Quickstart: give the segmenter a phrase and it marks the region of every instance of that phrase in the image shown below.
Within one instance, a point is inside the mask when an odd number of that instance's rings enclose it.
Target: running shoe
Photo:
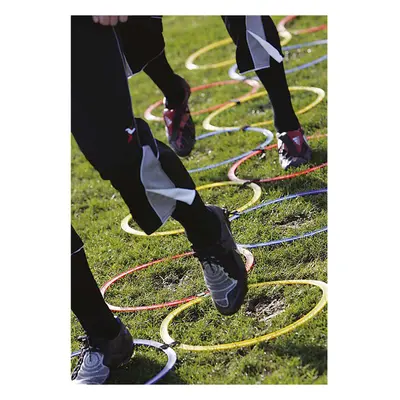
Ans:
[[[170,146],[178,156],[183,157],[188,156],[191,152],[196,142],[195,133],[195,126],[190,113],[188,102],[191,92],[190,87],[186,81],[179,76],[178,83],[182,88],[184,92],[184,98],[182,102],[178,104],[173,104],[164,97],[164,102],[165,108],[163,113],[163,117],[166,128],[166,133]]]
[[[297,167],[301,165],[310,161],[311,157],[311,150],[305,137],[301,126],[299,129],[287,132],[277,133],[278,145],[279,161],[284,171],[290,167]]]
[[[238,250],[230,229],[227,211],[215,206],[207,206],[207,208],[217,216],[221,225],[221,234],[219,240],[214,244],[205,248],[193,248],[195,255],[199,260],[202,265],[206,285],[210,293],[213,301],[218,311],[224,315],[231,315],[237,312],[243,303],[247,290],[247,272],[244,263]]]
[[[115,368],[127,364],[132,356],[134,347],[132,337],[125,325],[116,317],[121,327],[118,336],[112,340],[101,340],[84,336],[78,338],[83,344],[78,362],[72,373],[71,378],[76,384],[103,384],[109,376],[111,368]]]

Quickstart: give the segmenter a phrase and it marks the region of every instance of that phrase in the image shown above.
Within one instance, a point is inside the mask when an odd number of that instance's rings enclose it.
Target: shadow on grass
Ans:
[[[315,165],[321,164],[327,162],[327,149],[315,148],[312,147],[312,143],[311,141],[310,146],[312,150],[312,162],[315,163],[317,164]]]
[[[107,384],[143,384],[145,383],[156,375],[164,368],[165,364],[151,359],[143,355],[136,354],[129,363],[125,366],[111,371]],[[174,368],[166,374],[163,378],[159,380],[156,384],[179,384],[184,383],[177,375]]]
[[[303,366],[308,366],[311,368],[316,370],[319,376],[320,376],[327,372],[327,348],[323,346],[317,345],[302,344],[290,342],[283,345],[275,344],[277,343],[272,344],[264,343],[262,346],[266,351],[271,352],[282,357],[288,358],[293,357],[297,357],[300,359]]]

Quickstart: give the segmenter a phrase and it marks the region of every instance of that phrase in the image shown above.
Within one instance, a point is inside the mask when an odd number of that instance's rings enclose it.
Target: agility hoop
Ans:
[[[191,301],[179,307],[171,312],[162,322],[160,330],[160,334],[163,341],[170,346],[176,345],[178,349],[193,351],[212,351],[229,350],[252,345],[275,338],[291,331],[303,324],[312,318],[323,309],[327,302],[327,294],[328,286],[325,282],[313,280],[283,280],[281,281],[277,281],[258,283],[249,285],[249,288],[253,288],[265,286],[282,285],[295,285],[300,284],[318,286],[322,291],[322,297],[313,309],[296,321],[285,327],[273,332],[254,338],[241,341],[224,344],[200,346],[184,344],[174,340],[168,333],[168,327],[172,320],[183,311],[190,307],[203,301],[205,298],[199,298]]]
[[[234,221],[243,215],[260,208],[270,205],[282,202],[286,200],[312,195],[327,193],[327,189],[321,189],[298,193],[286,196],[276,199],[268,201],[253,207],[231,217],[230,222]],[[329,229],[325,225],[325,227],[318,229],[314,231],[299,235],[295,236],[267,242],[256,243],[250,244],[236,244],[243,248],[252,248],[265,247],[274,245],[278,245],[284,243],[292,242],[296,240],[304,238],[313,236],[319,233],[325,232]]]
[[[253,79],[243,79],[242,82],[247,84],[252,87],[249,92],[235,99],[200,110],[191,113],[192,116],[199,115],[209,112],[213,111],[225,105],[230,103],[240,101],[244,97],[248,95],[253,94],[259,89],[261,85],[257,80]],[[229,80],[225,81],[220,81],[202,85],[192,88],[191,89],[191,93],[215,87],[236,84],[238,83],[237,80]],[[144,113],[144,118],[149,121],[157,121],[162,122],[163,118],[152,114],[153,111],[158,107],[163,104],[163,98],[147,108]]]
[[[204,69],[202,70],[217,68],[229,65],[236,60],[232,59],[228,60],[212,64],[208,64],[200,65],[194,64],[194,62],[199,56],[208,52],[216,48],[229,44],[233,42],[230,37],[219,41],[214,42],[200,49],[188,57],[189,58],[185,61],[185,65],[187,69],[191,70],[200,69]]]
[[[150,385],[155,383],[164,377],[174,366],[177,360],[177,356],[175,352],[172,348],[167,345],[151,340],[138,339],[134,339],[133,342],[136,345],[141,345],[149,347],[153,347],[164,352],[168,356],[167,363],[163,369],[156,375],[148,381],[143,384]]]
[[[273,144],[264,148],[265,149],[256,150],[252,153],[244,157],[238,161],[232,166],[228,172],[228,178],[233,181],[244,182],[248,182],[265,183],[272,182],[289,179],[310,173],[322,168],[327,167],[328,163],[323,163],[319,165],[312,167],[302,171],[298,171],[294,173],[268,178],[243,179],[239,178],[235,175],[237,168],[247,160],[259,154],[275,148],[277,148],[277,144]],[[319,138],[327,137],[327,134],[308,136],[306,140],[311,140]]]
[[[289,22],[295,19],[297,16],[293,15],[295,16],[287,16],[282,19],[276,26],[279,34],[284,34],[287,32],[293,35],[299,35],[307,33],[311,33],[327,29],[327,25],[325,24],[308,28],[293,30],[292,29],[288,30],[285,25]]]
[[[131,213],[121,221],[121,228],[126,232],[130,234],[149,237],[152,236],[163,236],[184,233],[184,228],[174,230],[155,232],[149,235],[144,232],[140,230],[137,230],[129,226],[129,223],[132,219]],[[255,203],[256,203],[261,196],[261,188],[255,184],[251,183],[245,186],[250,186],[253,190],[254,193],[252,199],[244,205],[235,210],[239,212],[251,207]],[[203,185],[196,188],[197,191],[205,190],[210,188],[217,187],[227,186],[232,185],[243,185],[243,181],[226,181],[222,182],[219,182]]]
[[[290,92],[300,91],[304,91],[311,92],[317,94],[317,98],[312,102],[308,105],[301,109],[296,112],[296,115],[300,115],[308,111],[313,108],[317,105],[324,99],[325,95],[325,91],[321,88],[300,86],[292,86],[288,88]],[[209,115],[207,117],[203,122],[204,129],[208,130],[233,129],[238,127],[221,127],[215,126],[211,124],[211,120],[216,116],[229,109],[238,105],[238,103],[232,103],[227,105],[220,108]],[[241,100],[240,104],[259,97],[267,95],[267,91],[266,90],[247,96]],[[274,122],[272,118],[271,120],[264,121],[246,125],[254,127],[272,124]]]
[[[323,55],[323,56],[311,61],[295,67],[289,69],[285,69],[285,74],[287,75],[310,67],[318,64],[328,59],[327,55]],[[240,74],[237,70],[237,64],[233,64],[228,71],[228,74],[231,79],[241,81],[245,81],[249,79],[254,80],[259,82],[260,80],[258,76],[250,78],[245,76],[244,74]],[[325,40],[319,40],[311,42],[294,45],[290,46],[286,46],[282,48],[282,51],[288,51],[302,48],[307,47],[311,47],[319,45],[327,44],[328,40],[324,39]]]
[[[163,303],[143,306],[133,306],[121,307],[112,305],[106,302],[107,305],[112,312],[133,312],[154,310],[168,307],[172,307],[186,303],[190,301],[209,294],[208,290],[199,294],[191,296],[181,299]],[[194,251],[185,253],[153,261],[130,269],[118,275],[107,282],[101,287],[100,291],[104,299],[107,290],[116,282],[124,277],[133,273],[147,268],[155,264],[180,258],[193,255]],[[245,266],[248,273],[254,267],[254,256],[249,250],[239,247],[238,248],[239,252],[245,257]]]
[[[242,127],[244,128],[228,129],[224,129],[217,131],[203,134],[196,138],[197,141],[202,140],[206,138],[224,133],[232,133],[240,131],[253,131],[262,133],[266,138],[264,142],[257,147],[257,149],[263,148],[273,141],[274,135],[268,130],[264,128],[250,127]],[[190,174],[207,170],[213,169],[235,161],[240,159],[252,153],[255,149],[248,151],[239,155],[217,163],[212,164],[202,167],[194,169],[188,170]]]

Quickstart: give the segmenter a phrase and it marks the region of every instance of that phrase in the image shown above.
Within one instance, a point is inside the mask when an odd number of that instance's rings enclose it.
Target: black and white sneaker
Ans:
[[[310,161],[311,157],[311,150],[304,135],[302,128],[300,127],[299,129],[292,131],[284,132],[276,134],[278,141],[278,145],[279,161],[284,171],[290,167],[297,167],[301,165]]]
[[[111,368],[116,368],[128,363],[133,353],[134,346],[132,337],[125,325],[116,317],[121,327],[119,334],[114,340],[99,340],[95,338],[90,338],[86,335],[79,338],[83,345],[81,351],[78,362],[72,373],[71,378],[76,384],[103,384],[109,376]]]
[[[217,216],[221,224],[221,232],[220,239],[214,244],[205,248],[197,248],[193,247],[196,256],[202,264],[205,282],[214,303],[218,311],[224,315],[231,315],[237,312],[243,303],[247,290],[247,272],[243,261],[231,233],[229,223],[227,212],[219,207],[213,206],[206,207]]]

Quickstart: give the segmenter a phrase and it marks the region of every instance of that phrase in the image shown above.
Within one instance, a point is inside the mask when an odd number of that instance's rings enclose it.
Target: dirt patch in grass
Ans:
[[[285,311],[286,302],[283,296],[278,295],[276,296],[261,296],[250,300],[247,305],[245,313],[247,316],[256,318],[260,322],[266,323],[270,325],[270,320],[274,317]]]

